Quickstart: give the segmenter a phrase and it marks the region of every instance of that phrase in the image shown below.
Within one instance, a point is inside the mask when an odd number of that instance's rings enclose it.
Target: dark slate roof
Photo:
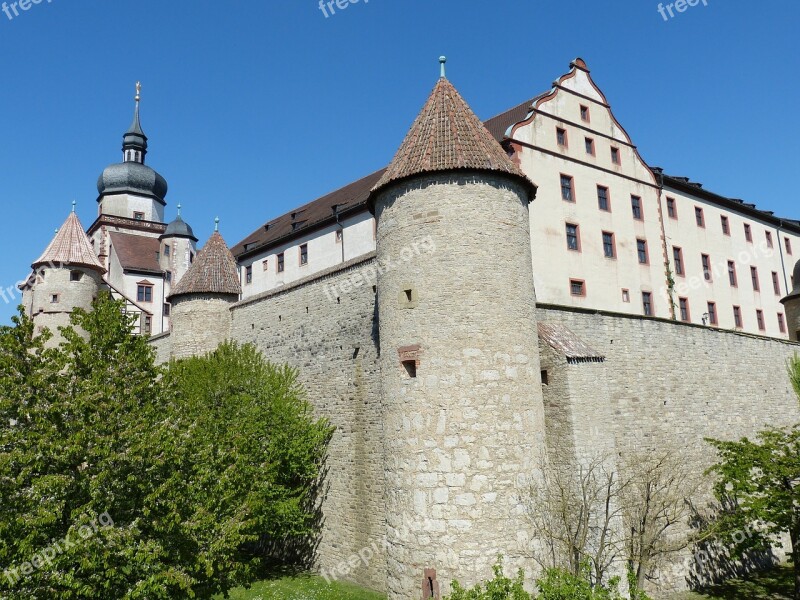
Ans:
[[[412,125],[406,137],[383,176],[372,191],[376,192],[391,183],[426,173],[460,170],[473,170],[497,172],[514,176],[525,182],[532,189],[533,185],[483,124],[451,83],[443,76],[438,81],[422,110]]]
[[[356,213],[366,209],[370,191],[383,176],[387,169],[382,169],[357,181],[313,201],[291,212],[272,220],[251,234],[232,248],[233,255],[240,259],[259,252],[265,248],[272,247],[280,243],[322,227],[328,226],[336,221],[333,210],[336,205],[340,215]],[[486,121],[484,125],[497,142],[502,141],[508,128],[526,117],[532,104],[532,100],[520,104]]]
[[[190,294],[217,294],[234,295],[238,297],[241,293],[241,285],[235,260],[219,232],[215,231],[197,255],[193,263],[187,272],[172,289],[169,299]]]
[[[160,244],[158,238],[120,233],[112,231],[109,235],[112,249],[116,254],[121,265],[124,270],[145,273],[161,274],[163,271],[159,264],[158,255]]]
[[[729,198],[709,191],[703,188],[703,184],[692,180],[688,177],[665,174],[660,167],[652,167],[662,186],[669,187],[699,197],[729,210],[761,220],[774,226],[786,229],[800,235],[800,224],[797,220],[778,217],[773,212],[759,209],[753,204],[737,198]]]
[[[46,264],[58,264],[80,266],[96,270],[101,273],[105,273],[105,269],[99,261],[93,249],[76,214],[72,211],[43,253],[32,265],[33,269]]]
[[[267,223],[232,248],[233,255],[239,258],[254,250],[274,245],[300,234],[297,232],[307,233],[318,227],[326,226],[336,221],[334,207],[341,218],[352,213],[366,210],[366,203],[371,190],[384,173],[385,168],[372,174],[279,217]]]
[[[165,200],[168,190],[168,185],[165,179],[150,167],[133,161],[111,164],[105,169],[98,179],[97,188],[100,196],[119,193],[130,193],[153,198],[162,204],[166,204]]]
[[[169,237],[187,238],[196,242],[198,241],[191,227],[184,221],[179,214],[167,227],[166,229],[159,239],[163,239]]]
[[[563,325],[555,323],[543,323],[539,322],[538,327],[539,337],[555,350],[566,357],[568,361],[576,362],[597,361],[602,361],[605,357],[601,354],[590,347],[580,338],[568,328]]]

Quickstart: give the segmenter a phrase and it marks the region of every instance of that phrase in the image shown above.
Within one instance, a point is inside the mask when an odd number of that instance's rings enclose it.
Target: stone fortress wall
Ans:
[[[587,346],[572,359],[540,337],[541,369],[548,382],[543,386],[547,445],[550,460],[571,461],[607,453],[622,453],[676,447],[702,471],[715,458],[703,438],[735,439],[751,435],[768,425],[789,425],[800,421],[800,407],[785,373],[786,362],[800,347],[790,342],[652,318],[541,305],[536,309],[539,325],[554,326],[580,340]],[[318,415],[328,418],[337,429],[329,449],[328,491],[324,501],[324,531],[318,551],[318,569],[329,577],[346,579],[377,590],[387,590],[383,412],[380,395],[379,346],[375,286],[376,261],[374,253],[291,285],[233,305],[230,337],[240,343],[254,343],[268,359],[298,367],[301,380]],[[171,356],[171,335],[153,338],[160,362]],[[677,589],[686,588],[686,583],[676,570],[671,584]],[[518,523],[508,523],[508,536],[515,537]],[[447,570],[439,569],[440,582],[447,579]]]

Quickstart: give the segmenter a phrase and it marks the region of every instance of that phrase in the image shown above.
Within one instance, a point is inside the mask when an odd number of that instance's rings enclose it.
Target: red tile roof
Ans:
[[[384,175],[372,191],[378,190],[393,182],[426,173],[459,170],[475,170],[499,172],[515,176],[532,185],[518,165],[512,162],[506,152],[478,118],[460,94],[446,78],[442,77],[438,81],[424,107],[412,125],[410,130]]]
[[[382,169],[359,180],[315,200],[291,212],[274,219],[262,226],[232,248],[233,255],[239,258],[250,253],[255,253],[278,244],[335,222],[333,209],[335,205],[340,214],[366,210],[370,191],[382,178],[387,169]],[[522,103],[486,121],[484,125],[497,142],[501,142],[507,129],[512,125],[524,119],[530,111],[533,100]]]
[[[105,273],[105,269],[100,262],[91,246],[90,242],[76,214],[72,211],[66,220],[44,252],[32,265],[33,270],[43,265],[50,264],[61,264],[75,266],[81,266],[95,270],[101,273]]]
[[[172,289],[169,299],[188,294],[223,294],[240,296],[241,292],[241,286],[237,266],[234,258],[221,235],[215,231],[197,255],[193,263],[187,272]]]
[[[162,274],[163,270],[158,261],[158,254],[160,250],[160,243],[158,238],[113,232],[109,234],[111,246],[124,270],[131,271]]]

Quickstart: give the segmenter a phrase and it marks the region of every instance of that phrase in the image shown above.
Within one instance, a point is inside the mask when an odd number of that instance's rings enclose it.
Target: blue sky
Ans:
[[[20,281],[67,215],[74,198],[85,227],[96,218],[96,179],[106,165],[120,160],[121,137],[131,120],[135,81],[143,81],[142,122],[151,144],[147,162],[169,181],[167,216],[172,219],[177,203],[202,242],[212,233],[214,216],[220,216],[223,236],[232,246],[265,221],[382,167],[390,160],[438,77],[438,55],[448,55],[448,75],[480,117],[489,117],[548,89],[576,55],[584,58],[619,119],[650,164],[703,182],[709,190],[746,200],[787,217],[800,218],[795,188],[800,135],[797,27],[800,5],[796,0],[706,0],[665,22],[652,0],[362,0],[326,18],[315,0],[42,0],[10,19],[0,11],[0,204],[2,211],[0,286],[5,289]],[[0,302],[0,323],[8,322],[16,303]]]

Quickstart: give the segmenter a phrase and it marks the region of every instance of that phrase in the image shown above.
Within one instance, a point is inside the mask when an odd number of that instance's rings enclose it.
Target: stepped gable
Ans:
[[[95,270],[102,274],[106,272],[96,255],[75,212],[72,211],[44,252],[31,266],[34,270],[41,266],[48,265],[80,266]]]
[[[219,232],[215,231],[204,246],[199,252],[190,268],[173,289],[169,297],[170,301],[179,296],[193,294],[218,294],[239,296],[242,290],[235,260]]]

